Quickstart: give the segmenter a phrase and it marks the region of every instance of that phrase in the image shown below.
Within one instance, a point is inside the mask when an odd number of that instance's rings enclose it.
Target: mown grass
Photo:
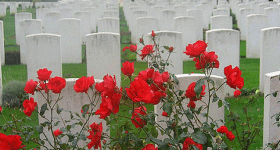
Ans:
[[[259,59],[246,59],[246,41],[241,41],[240,44],[240,68],[242,72],[242,76],[245,82],[244,88],[251,89],[258,88],[259,80]],[[25,65],[6,65],[2,67],[2,74],[3,84],[4,88],[11,80],[27,81],[27,71]],[[7,15],[4,19],[5,41],[5,51],[15,49],[19,50],[15,43],[14,22],[14,18],[8,15],[8,10]],[[86,63],[80,64],[63,64],[63,78],[78,78],[87,75],[86,68]],[[121,38],[121,50],[126,46],[130,46],[130,37],[126,21],[123,15],[122,8],[120,8],[120,24]],[[134,75],[136,75],[142,70],[147,68],[147,62],[136,62],[136,55],[127,50],[128,51],[122,52],[122,61],[131,60],[129,61],[134,61],[135,69]],[[241,118],[245,118],[242,114],[242,107],[248,100],[248,96],[242,96],[239,98],[227,98],[227,100],[230,104],[232,109],[239,114]],[[249,109],[250,115],[253,118],[263,117],[263,97],[259,96],[257,102]],[[185,61],[183,71],[185,73],[200,73],[200,71],[196,70],[194,66],[195,63],[192,61]],[[7,120],[12,118],[8,117],[13,113],[14,113],[21,117],[25,117],[21,110],[17,110],[4,108],[3,112]],[[119,113],[122,115],[129,117],[132,117],[128,110],[131,108],[121,105]],[[262,147],[262,132],[261,136],[257,137],[256,143],[249,149],[254,149]],[[129,85],[129,79],[122,74],[122,82],[121,86],[124,88]],[[34,114],[31,119],[35,121],[29,123],[33,126],[38,125],[38,118]],[[113,136],[117,135],[117,131],[112,128],[111,133],[112,137]],[[35,15],[35,9],[30,8],[26,11],[32,12],[33,16]],[[239,149],[237,139],[233,143],[236,149]],[[118,120],[117,124],[120,125],[124,122],[130,120]],[[85,60],[85,46],[82,46],[83,52],[83,60]],[[148,105],[147,107],[149,111],[153,110],[153,105]],[[0,124],[3,124],[3,119],[0,115]],[[230,126],[229,121],[226,116],[226,124]],[[35,146],[27,144],[28,149]],[[225,116],[229,113],[225,110]],[[238,128],[239,131],[242,128]]]

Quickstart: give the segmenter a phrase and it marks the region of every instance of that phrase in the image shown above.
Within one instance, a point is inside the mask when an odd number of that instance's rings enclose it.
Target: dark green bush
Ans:
[[[22,108],[22,104],[25,99],[28,99],[28,94],[27,94],[24,92],[25,82],[17,81],[11,81],[7,86],[3,88],[2,102],[3,106],[13,108]]]
[[[16,65],[21,64],[20,59],[20,51],[6,51],[5,54],[5,64],[8,65]]]

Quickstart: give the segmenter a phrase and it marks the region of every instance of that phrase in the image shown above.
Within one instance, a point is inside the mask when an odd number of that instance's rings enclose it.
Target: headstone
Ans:
[[[271,6],[267,3],[262,3],[258,4],[259,9],[258,10],[258,14],[265,14],[265,8],[266,8]]]
[[[64,108],[63,109],[59,116],[56,111],[54,111],[53,116],[53,122],[61,121],[57,125],[53,130],[59,129],[63,127],[65,127],[60,118],[63,118],[65,124],[70,126],[76,122],[77,121],[76,119],[81,119],[73,115],[75,120],[70,118],[70,113],[66,111],[71,111],[72,113],[73,114],[77,113],[81,116],[82,115],[81,111],[83,106],[87,104],[89,104],[90,101],[87,95],[87,94],[81,93],[77,93],[73,88],[78,78],[69,78],[67,79],[66,80],[66,84],[65,88],[61,91],[60,96],[64,98],[60,100],[57,103],[60,108]],[[102,122],[103,132],[104,132],[108,135],[110,135],[110,131],[108,130],[108,126],[106,126],[106,122],[104,119],[100,119],[98,115],[94,115],[92,116],[91,116],[87,124],[88,126],[94,123],[98,124]],[[35,101],[37,101],[39,109],[46,102],[45,98],[39,93],[36,93],[34,97]],[[44,129],[44,134],[50,139],[53,139],[51,131],[46,126]],[[71,128],[71,133],[74,134],[78,134],[81,130],[81,126],[76,125],[75,128]],[[87,138],[87,141],[79,140],[78,145],[80,147],[87,147],[87,143],[90,142]],[[101,99],[97,99],[95,105],[97,106],[93,111],[95,112],[100,106]],[[50,99],[56,100],[58,96],[58,94],[56,94],[50,93]],[[48,111],[47,109],[45,113],[45,118],[51,119],[50,118],[50,107]],[[38,116],[39,123],[43,123],[47,120],[43,118],[39,116]],[[60,140],[66,143],[68,139],[68,136],[66,136]],[[45,142],[45,146],[49,147],[47,148],[53,148],[47,143],[49,142]],[[98,83],[102,82],[102,80],[95,79],[95,82]],[[44,135],[42,133],[40,136],[41,139],[45,139]],[[92,95],[95,94],[89,90],[88,94]],[[84,134],[88,134],[87,130]],[[54,102],[50,104],[54,105]],[[65,120],[69,121],[71,122],[66,122]],[[41,149],[45,149],[42,146]],[[54,77],[53,74],[52,77]]]
[[[186,91],[189,85],[193,82],[195,82],[205,77],[205,75],[203,74],[178,74],[176,76],[179,82],[179,85],[174,88],[181,90]],[[215,103],[210,103],[209,116],[213,118],[213,120],[217,121],[218,125],[224,125],[218,120],[224,120],[224,107],[218,107],[218,102],[213,102]],[[212,75],[211,78],[215,83],[215,88],[221,87],[217,92],[217,96],[222,100],[226,99],[225,98],[225,92],[224,86],[220,86],[224,83],[224,81],[223,77]],[[163,120],[167,121],[166,117],[162,116],[163,109],[162,108],[162,103],[158,103],[160,104],[154,106],[155,114],[157,114],[156,119],[155,119],[157,123],[165,129],[167,127],[165,122],[160,121]],[[200,107],[201,106],[205,105],[202,101],[203,101],[208,104],[209,98],[208,92],[206,92],[205,96],[203,97],[201,101],[196,101],[196,109]],[[182,105],[184,109],[185,110],[189,109],[187,106],[189,101],[190,100],[184,99]],[[160,131],[159,133],[159,139],[164,140],[164,138],[169,138],[165,135],[161,135]],[[202,122],[206,122],[205,117],[203,117],[203,119],[200,115],[199,118]],[[184,121],[188,120],[184,115],[181,119]],[[208,90],[208,87],[206,85],[205,91],[209,91]],[[206,109],[205,108],[202,112],[202,113],[206,113]]]
[[[175,17],[186,16],[187,16],[187,11],[185,6],[181,5],[175,5],[174,7],[175,13]]]
[[[91,33],[90,22],[90,12],[84,11],[82,12],[76,12],[74,13],[74,17],[81,20],[81,24],[80,28],[81,26],[80,32],[81,36],[81,40],[82,44],[86,42],[86,34],[90,34]]]
[[[16,44],[19,45],[20,43],[20,39],[19,37],[20,33],[19,26],[19,22],[25,19],[32,19],[32,14],[30,13],[24,12],[20,12],[22,13],[16,13],[15,16],[15,26],[16,40]]]
[[[120,26],[119,19],[117,18],[100,18],[100,20],[99,18],[97,22],[98,24],[98,32],[107,32],[118,33],[119,35],[120,31]]]
[[[265,8],[265,14],[267,17],[268,27],[279,27],[280,23],[279,16],[280,18],[279,13],[279,9],[274,7],[269,7]]]
[[[151,10],[151,14],[150,15],[159,19],[160,17],[160,11],[163,10],[163,7],[159,6],[155,6],[151,7],[151,8],[150,12]]]
[[[246,48],[246,58],[260,58],[260,43],[261,29],[267,28],[268,27],[267,16],[262,14],[253,14],[247,16],[247,27]]]
[[[160,11],[160,16],[159,20],[160,30],[166,30],[173,31],[175,30],[174,21],[175,15],[175,11],[171,10],[164,10]]]
[[[203,40],[203,29],[202,22],[201,18],[202,20],[201,14],[202,16],[202,12],[199,10],[195,9],[191,9],[187,11],[187,15],[192,17],[196,18],[196,34],[197,38],[196,36],[196,41],[199,40]]]
[[[61,8],[60,11],[61,15],[61,19],[66,18],[73,18],[73,9],[71,8]]]
[[[195,9],[195,3],[191,2],[183,2],[182,5],[184,5],[186,7],[186,11],[190,9]]]
[[[238,26],[240,30],[241,36],[241,40],[246,40],[246,32],[247,34],[246,28],[246,24],[247,16],[254,13],[253,10],[254,9],[248,9],[244,8],[246,9],[240,9],[240,19],[238,21]]]
[[[189,16],[187,17],[178,17],[174,18],[175,26],[175,31],[181,32],[182,34],[182,40],[183,48],[189,44],[192,44],[196,42],[197,35],[196,32],[196,19],[193,17],[189,17]],[[189,60],[193,60],[191,59],[185,55],[181,55],[183,56],[182,58],[184,61]]]
[[[135,10],[137,11],[132,11],[131,18],[131,26],[129,27],[131,32],[131,42],[136,44],[137,42],[138,37],[135,36],[137,36],[136,33],[136,22],[137,18],[142,17],[146,17],[148,13],[146,12],[148,11]]]
[[[45,13],[44,17],[43,26],[43,32],[46,33],[59,34],[59,25],[58,20],[62,18],[61,17],[60,13],[56,12],[47,12],[49,13]]]
[[[44,17],[45,13],[51,12],[50,11],[50,9],[48,8],[38,8],[40,9],[36,9],[36,19],[39,19],[43,21],[44,23]]]
[[[214,9],[213,12],[213,16],[220,15],[230,16],[230,12],[226,9]]]
[[[261,92],[265,91],[264,90],[264,78],[265,74],[271,72],[279,70],[280,62],[279,55],[280,57],[280,27],[272,27],[270,28],[266,28],[261,30],[260,45],[260,74],[259,87]]]
[[[55,76],[62,76],[62,63],[61,59],[60,42],[60,35],[50,34],[46,33],[42,33],[40,34],[34,34],[26,36],[26,49],[28,54],[27,57],[27,70],[28,80],[31,79],[36,80],[37,75],[37,71],[42,68],[48,68],[48,70],[52,70],[52,75]]]
[[[264,105],[263,133],[263,147],[267,147],[265,146],[269,143],[276,143],[280,138],[280,132],[279,128],[276,123],[275,114],[279,113],[280,109],[278,101],[280,100],[279,93],[278,93],[275,98],[272,94],[272,93],[280,91],[280,84],[279,80],[280,76],[280,71],[275,71],[277,72],[272,72],[265,74],[264,79]]]
[[[97,23],[97,19],[99,18],[98,10],[95,8],[91,7],[87,7],[83,9],[85,10],[83,11],[87,11],[90,12],[90,21],[91,29],[91,33],[96,32]]]
[[[0,21],[0,52],[1,58],[0,56],[1,62],[0,60],[2,66],[3,65],[5,64],[5,59],[4,44],[4,34],[3,25],[3,21]],[[2,83],[2,79],[0,79],[1,81]],[[0,87],[2,88],[1,84]],[[1,97],[1,92],[0,95]],[[1,103],[1,99],[0,101]]]
[[[27,55],[29,55],[30,54],[26,52],[28,51],[26,48],[26,36],[33,34],[43,33],[42,32],[42,21],[37,19],[26,19],[28,20],[23,20],[19,22],[19,27],[20,31],[21,31],[19,35],[20,41],[20,56],[21,64],[27,64]]]
[[[5,15],[6,17],[6,7],[5,3],[0,3],[0,16],[4,17]]]
[[[157,31],[159,32],[155,32],[156,36],[155,41],[156,39],[157,45],[158,43],[160,47],[165,46],[174,47],[174,50],[172,54],[170,55],[169,60],[169,64],[172,64],[173,66],[170,65],[166,67],[166,71],[170,72],[176,75],[177,74],[182,74],[183,72],[183,62],[182,58],[184,47],[183,49],[182,39],[182,35],[180,32],[170,31]],[[162,59],[165,60],[168,58],[169,52],[168,53],[166,49],[165,52],[161,54]],[[154,44],[150,37],[148,43],[150,44]],[[165,50],[162,48],[160,48],[160,50]]]
[[[212,16],[211,19],[211,30],[214,29],[232,29],[232,16],[228,16],[219,15],[215,16]]]
[[[62,63],[82,63],[82,56],[80,32],[80,20],[78,19],[71,18],[68,18],[64,19],[60,19],[59,22],[59,29],[61,37],[61,47],[62,59]]]
[[[144,41],[144,42],[149,40],[148,39],[147,34],[151,32],[152,30],[157,31],[159,30],[159,22],[158,18],[152,17],[138,17],[136,21],[136,35],[137,41],[138,41],[138,39],[143,37]],[[137,42],[137,47],[140,50],[142,50],[143,46],[141,43]],[[138,54],[136,57],[137,62],[138,61],[142,61],[140,56]]]
[[[14,14],[17,13],[17,3],[15,2],[10,2],[10,14]]]
[[[212,74],[212,75],[216,75],[224,77],[224,71],[223,69],[227,66],[232,65],[233,67],[238,66],[239,68],[240,46],[240,32],[236,30],[228,29],[214,29],[216,30],[212,30],[206,31],[206,43],[208,43],[207,49],[208,53],[210,51],[214,51],[218,57],[219,64],[219,69],[213,69]]]
[[[118,86],[120,85],[121,79],[121,66],[120,45],[120,35],[116,33],[112,33],[104,32],[103,33],[99,33],[89,34],[86,36],[86,45],[87,71],[87,75],[90,76],[94,75],[94,78],[100,79],[104,77],[104,76],[108,74],[111,75],[115,75]]]
[[[109,11],[104,11],[103,14],[103,18],[110,17],[115,18],[119,18],[119,12],[118,11],[114,11],[108,10]]]

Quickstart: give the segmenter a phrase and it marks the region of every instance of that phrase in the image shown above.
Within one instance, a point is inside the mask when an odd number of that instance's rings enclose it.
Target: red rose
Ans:
[[[134,72],[134,62],[131,62],[131,63],[128,61],[127,61],[122,64],[123,66],[121,69],[122,73],[127,76],[131,76]]]
[[[187,107],[194,108],[196,107],[196,105],[194,101],[190,100],[188,105],[187,106]]]
[[[168,113],[164,111],[163,110],[162,116],[168,117]]]
[[[80,79],[76,80],[76,82],[74,86],[74,90],[79,93],[79,92],[83,92],[87,93],[89,88],[95,83],[94,77],[92,76],[90,77],[81,77]]]
[[[202,54],[206,49],[207,45],[204,41],[197,41],[197,42],[193,44],[188,44],[190,45],[186,46],[186,51],[184,52],[185,54],[190,56],[190,58],[195,57],[199,57],[201,53]]]
[[[50,78],[48,84],[47,82],[47,86],[49,89],[50,90],[54,93],[61,93],[61,91],[64,87],[65,89],[66,84],[66,80],[60,77],[53,77],[55,78]]]
[[[139,42],[142,43],[143,43],[143,38],[139,38]]]
[[[153,47],[155,46],[153,45],[145,45],[145,47],[140,51],[143,52],[139,55],[143,58],[141,58],[142,60],[148,55],[154,52]]]
[[[187,88],[185,96],[191,100],[189,101],[194,101],[201,100],[202,96],[206,95],[205,94],[204,89],[205,91],[205,85],[202,86],[202,90],[198,98],[194,90],[196,83],[197,82],[193,82],[188,86],[188,90]]]
[[[219,61],[217,60],[218,56],[214,53],[216,52],[209,52],[209,53],[205,51],[205,53],[204,51],[200,57],[200,59],[197,57],[192,60],[196,62],[196,64],[195,65],[197,70],[203,69],[207,67],[207,68],[211,67],[209,68],[219,68]]]
[[[152,96],[151,87],[143,80],[141,79],[138,79],[134,80],[134,81],[130,83],[130,87],[125,89],[127,90],[126,91],[129,98],[134,102],[149,102],[151,99],[153,95]]]
[[[55,137],[56,137],[63,133],[60,129],[58,129],[53,132],[53,133]]]
[[[100,107],[95,113],[95,115],[100,115],[100,119],[104,119],[108,116],[110,115],[113,110],[112,99],[108,97],[109,98],[102,98],[102,104],[101,102]]]
[[[34,98],[31,97],[30,100],[24,100],[23,105],[24,109],[25,107],[24,111],[25,115],[30,116],[31,116],[33,111],[34,111],[36,106],[37,106],[37,102],[34,102]]]
[[[131,43],[130,47],[127,47],[127,46],[122,49],[122,51],[124,51],[128,49],[132,52],[136,52],[137,50],[137,45],[132,45]]]
[[[26,93],[34,95],[34,93],[36,90],[36,88],[38,84],[38,82],[33,80],[34,79],[30,79],[30,80],[26,82],[26,86],[25,86],[24,90]]]
[[[18,150],[24,147],[24,145],[22,145],[21,137],[18,135],[9,135],[5,137],[8,142],[9,146],[11,150]],[[2,149],[2,145],[0,143],[0,145]],[[1,137],[0,140],[1,142]]]
[[[156,35],[152,29],[152,31],[151,36],[153,37],[157,36]]]
[[[168,72],[167,71],[162,73],[162,78],[163,82],[169,82],[170,78],[170,76]]]
[[[242,89],[244,85],[244,80],[241,76],[242,73],[241,72],[239,68],[239,67],[236,66],[236,67],[232,69],[232,66],[230,65],[224,68],[224,73],[227,79],[226,83],[232,88],[236,89],[237,88]]]
[[[0,105],[0,113],[2,113],[2,107]]]
[[[163,82],[164,82],[163,79],[162,75],[157,71],[156,71],[153,69],[148,68],[148,69],[145,70],[140,72],[136,78],[134,79],[138,79],[139,78],[145,81],[149,84],[153,83],[159,86],[162,86]],[[169,75],[165,74],[166,78],[165,76],[165,80],[168,80],[167,77],[168,76],[170,75],[168,74]]]
[[[191,150],[192,148],[192,146],[197,146],[195,147],[199,148],[199,150],[203,150],[203,145],[196,143],[190,138],[186,138],[183,144],[183,150]]]
[[[234,93],[234,97],[237,97],[241,95],[241,91],[237,90],[235,90]]]
[[[148,144],[141,150],[158,150],[158,147],[156,147],[152,144]]]
[[[174,48],[175,47],[170,46],[172,47],[169,47],[168,51],[169,49],[169,52],[173,52]]]
[[[98,147],[101,148],[101,142],[102,130],[103,130],[102,126],[102,122],[98,125],[94,123],[91,125],[90,126],[92,130],[88,130],[88,131],[90,134],[87,138],[91,140],[88,144],[88,149],[91,149],[94,145],[94,149],[98,149]]]
[[[221,126],[221,127],[217,129],[217,132],[221,133],[225,133],[229,132],[227,127],[225,126]]]
[[[228,131],[230,132],[226,132],[226,134],[227,138],[231,141],[233,141],[235,137],[233,133],[231,132],[233,131]]]
[[[146,111],[147,111],[146,107],[142,106],[140,107],[135,108],[133,113],[132,114],[131,120],[133,124],[134,124],[136,128],[142,128],[145,124],[146,126],[146,121],[141,118],[140,115],[142,116],[146,115]]]
[[[51,76],[52,71],[47,70],[47,68],[43,68],[45,69],[40,69],[37,71],[38,77],[39,80],[44,81],[51,79],[50,78],[50,74]]]

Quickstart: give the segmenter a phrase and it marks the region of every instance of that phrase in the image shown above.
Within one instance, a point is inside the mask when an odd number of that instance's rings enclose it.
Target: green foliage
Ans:
[[[16,65],[21,64],[20,61],[20,51],[6,51],[5,54],[5,64],[8,65]]]
[[[23,101],[28,98],[28,96],[24,91],[25,83],[20,81],[11,81],[7,86],[3,88],[3,97],[2,95],[3,102],[3,106],[8,107],[14,108],[16,107],[21,108],[22,106]]]

